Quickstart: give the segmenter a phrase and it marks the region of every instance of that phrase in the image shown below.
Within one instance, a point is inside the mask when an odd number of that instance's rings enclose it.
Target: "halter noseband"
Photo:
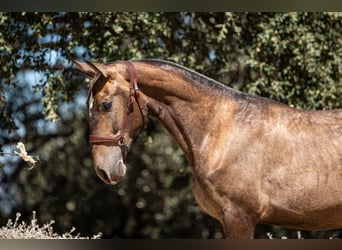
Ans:
[[[125,141],[123,131],[126,130],[128,118],[128,115],[133,112],[133,108],[134,102],[136,102],[140,112],[143,122],[143,129],[147,128],[147,112],[140,96],[140,91],[138,87],[137,80],[137,75],[136,70],[132,62],[126,61],[122,63],[124,63],[127,65],[130,73],[130,81],[129,98],[126,111],[126,114],[123,119],[123,127],[119,130],[119,134],[115,136],[104,136],[91,134],[89,137],[89,144],[95,144],[102,143],[117,144],[124,151],[128,151],[128,147]]]

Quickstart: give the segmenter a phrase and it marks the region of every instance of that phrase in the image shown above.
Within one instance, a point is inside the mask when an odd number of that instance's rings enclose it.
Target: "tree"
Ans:
[[[127,178],[116,187],[105,186],[94,174],[87,139],[87,125],[85,103],[87,89],[85,77],[73,67],[70,61],[71,57],[84,58],[99,62],[143,58],[160,58],[173,61],[193,69],[235,88],[281,101],[298,108],[314,109],[342,107],[341,65],[342,55],[342,22],[340,14],[332,13],[77,13],[0,13],[0,40],[1,82],[0,110],[1,128],[0,141],[3,152],[21,140],[26,141],[28,150],[40,156],[39,164],[33,171],[23,171],[24,165],[19,162],[7,160],[2,174],[1,187],[14,195],[4,200],[10,210],[0,209],[4,217],[13,216],[19,210],[24,218],[31,216],[32,210],[36,210],[38,219],[45,222],[55,219],[57,230],[65,233],[74,225],[81,234],[91,236],[102,230],[104,237],[151,238],[209,238],[222,237],[222,232],[218,223],[200,210],[191,196],[190,169],[182,153],[162,127],[152,119],[147,130],[139,135],[128,158],[129,166]],[[257,237],[267,237],[265,232],[272,231],[274,237],[285,234],[296,238],[295,232],[260,226],[257,232]],[[326,237],[325,234],[306,232],[303,237]]]

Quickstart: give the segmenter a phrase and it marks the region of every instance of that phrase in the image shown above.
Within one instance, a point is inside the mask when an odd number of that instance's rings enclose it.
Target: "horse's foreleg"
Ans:
[[[256,223],[256,216],[254,216],[250,214],[244,210],[238,207],[229,207],[224,210],[224,217],[222,221],[222,224],[226,238],[233,239],[252,239],[254,238],[254,234]]]

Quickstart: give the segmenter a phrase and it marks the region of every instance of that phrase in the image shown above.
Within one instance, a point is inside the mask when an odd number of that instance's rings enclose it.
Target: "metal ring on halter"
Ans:
[[[125,142],[124,138],[123,137],[121,138],[120,139],[118,143],[119,148],[120,147],[122,151],[127,152],[125,151],[129,151],[129,149],[126,143]]]

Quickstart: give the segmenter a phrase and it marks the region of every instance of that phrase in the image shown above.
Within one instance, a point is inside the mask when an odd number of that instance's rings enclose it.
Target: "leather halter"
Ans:
[[[127,128],[128,116],[134,111],[133,108],[134,102],[136,102],[143,121],[143,129],[147,128],[147,110],[146,110],[140,95],[140,91],[138,87],[137,80],[137,75],[136,70],[132,62],[126,61],[125,63],[128,67],[130,74],[130,81],[129,98],[124,118],[123,119],[123,127],[119,130],[119,134],[115,136],[104,136],[91,134],[89,137],[90,144],[117,144],[124,152],[129,150],[124,138],[124,132]]]

